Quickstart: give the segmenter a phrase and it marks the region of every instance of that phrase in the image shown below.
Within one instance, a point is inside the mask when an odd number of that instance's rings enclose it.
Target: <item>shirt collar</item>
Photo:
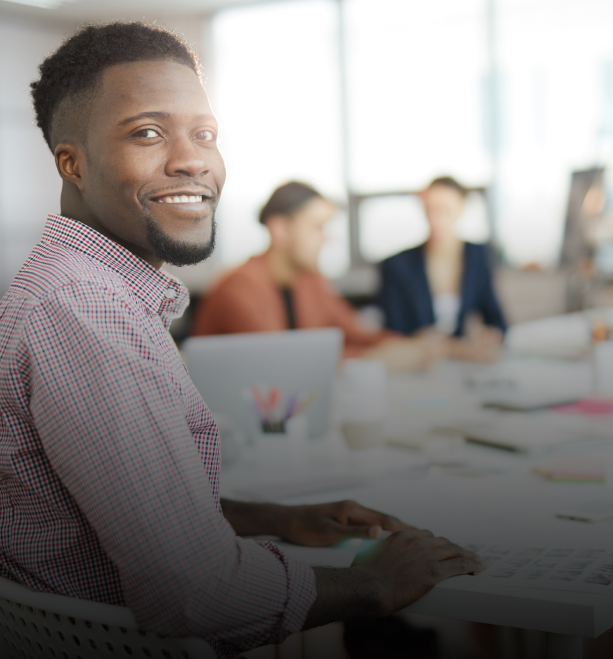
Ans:
[[[126,282],[134,294],[149,310],[160,315],[167,326],[172,319],[182,315],[189,303],[189,295],[187,289],[180,281],[164,271],[158,270],[122,246],[82,223],[59,215],[49,214],[41,239],[43,243],[62,245],[74,251],[80,252],[96,260],[120,275]]]

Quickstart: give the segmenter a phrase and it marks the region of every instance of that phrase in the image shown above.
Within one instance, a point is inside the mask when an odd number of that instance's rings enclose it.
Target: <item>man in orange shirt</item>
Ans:
[[[373,331],[361,325],[359,317],[349,304],[333,290],[332,286],[317,270],[318,257],[325,240],[324,227],[336,211],[335,205],[305,183],[289,182],[277,188],[260,212],[259,221],[266,226],[270,234],[270,247],[265,253],[254,257],[221,279],[196,308],[192,335],[204,335],[328,327],[338,327],[343,331],[345,340],[344,357],[359,357],[383,360],[390,370],[408,370],[427,366],[444,356],[443,340],[428,333],[408,338],[387,330]]]

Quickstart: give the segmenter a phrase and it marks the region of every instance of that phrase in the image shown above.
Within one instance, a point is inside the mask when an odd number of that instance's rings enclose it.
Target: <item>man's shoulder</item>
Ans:
[[[24,293],[31,297],[42,299],[57,290],[69,286],[98,286],[102,288],[121,290],[125,288],[125,283],[122,277],[104,264],[85,254],[71,250],[61,245],[51,245],[40,242],[35,248],[12,282],[11,291]]]
[[[7,294],[7,298],[27,300],[27,306],[31,313],[34,309],[58,303],[69,298],[77,298],[82,305],[92,304],[99,305],[111,295],[123,297],[127,301],[131,298],[127,284],[120,274],[107,267],[93,258],[60,245],[50,245],[41,242],[35,248],[14,279]]]

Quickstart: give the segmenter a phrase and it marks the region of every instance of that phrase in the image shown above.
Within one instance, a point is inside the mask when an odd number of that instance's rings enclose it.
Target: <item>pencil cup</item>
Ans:
[[[299,461],[301,453],[308,439],[308,427],[306,415],[295,415],[284,422],[285,432],[261,432],[255,438],[255,450],[258,461],[270,465],[279,465]]]
[[[342,416],[343,420],[342,429],[348,446],[353,449],[361,449],[373,447],[382,443],[384,422],[387,406],[387,375],[384,363],[374,360],[350,359],[345,361],[342,367]]]

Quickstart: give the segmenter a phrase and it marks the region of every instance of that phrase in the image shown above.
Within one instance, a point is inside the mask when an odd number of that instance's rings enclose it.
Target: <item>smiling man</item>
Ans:
[[[141,627],[174,636],[202,636],[224,656],[278,640],[301,629],[355,616],[384,615],[409,604],[446,576],[482,569],[478,557],[447,541],[351,502],[295,507],[220,501],[218,433],[211,414],[192,383],[167,332],[170,321],[183,312],[188,300],[186,288],[159,268],[164,261],[183,266],[206,258],[214,248],[215,212],[226,174],[217,145],[217,124],[202,86],[196,57],[174,34],[138,22],[85,27],[44,61],[32,90],[37,118],[62,179],[61,215],[50,215],[41,239],[0,304],[0,574],[36,590],[131,607]],[[377,536],[383,528],[394,532],[367,563],[343,570],[315,569],[285,556],[274,544],[245,540],[240,535],[271,534],[302,544],[324,545],[352,536]]]

